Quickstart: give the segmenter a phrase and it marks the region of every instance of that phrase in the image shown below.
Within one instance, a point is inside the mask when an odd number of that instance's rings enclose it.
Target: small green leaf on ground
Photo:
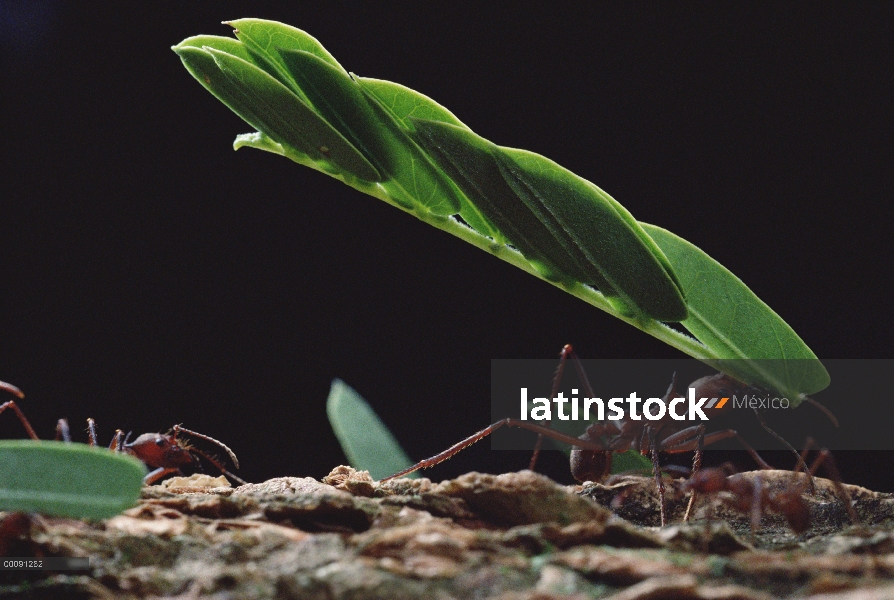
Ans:
[[[414,464],[408,457],[391,433],[365,400],[352,388],[338,378],[332,381],[331,389],[327,402],[327,413],[332,427],[351,465],[358,470],[367,470],[373,478],[377,480],[400,471]],[[417,476],[413,474],[408,477]]]

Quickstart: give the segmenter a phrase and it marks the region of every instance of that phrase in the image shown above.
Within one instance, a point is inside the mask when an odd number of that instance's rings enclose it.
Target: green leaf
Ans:
[[[234,33],[245,46],[248,53],[255,57],[254,61],[265,70],[299,95],[303,93],[284,64],[281,55],[281,51],[303,51],[311,53],[328,64],[346,74],[344,70],[331,54],[313,37],[301,30],[279,22],[248,18],[225,22],[234,28]]]
[[[498,150],[495,145],[466,129],[437,121],[411,119],[416,131],[415,139],[429,152],[439,165],[454,181],[470,201],[494,227],[494,238],[501,243],[509,243],[516,247],[537,270],[549,279],[569,284],[579,281],[595,286],[602,291],[611,293],[611,288],[596,269],[588,269],[549,229],[517,195],[505,180],[494,154]]]
[[[288,145],[317,161],[329,163],[365,181],[376,181],[382,178],[378,172],[357,149],[315,112],[278,81],[253,64],[236,56],[207,46],[201,49],[187,45],[174,48],[187,68],[199,82],[248,123],[277,142]]]
[[[796,334],[732,275],[694,247],[666,232],[650,236],[618,202],[594,185],[539,155],[498,146],[472,133],[452,113],[429,98],[396,83],[350,76],[312,36],[290,26],[270,21],[247,19],[231,22],[241,42],[212,36],[190,37],[174,49],[197,80],[259,131],[238,137],[234,147],[248,146],[280,154],[344,181],[549,282],[689,354],[748,382],[782,392],[797,404],[800,393],[812,393],[828,385],[828,374]],[[734,308],[705,296],[706,289],[736,299]],[[680,321],[697,339],[662,323]],[[707,273],[719,278],[706,288],[698,279]],[[718,363],[718,359],[733,359],[737,363]]]
[[[414,119],[437,121],[467,129],[450,111],[426,96],[399,84],[387,81],[360,77],[353,75],[355,79],[361,87],[366,95],[378,103],[381,108],[407,132],[415,132]],[[459,194],[460,204],[459,215],[471,228],[483,235],[496,240],[502,238],[498,230],[489,222],[480,209],[463,194]]]
[[[742,381],[782,393],[790,399],[793,407],[800,403],[799,394],[813,394],[827,387],[830,381],[828,373],[816,356],[787,323],[762,301],[736,276],[693,244],[660,227],[643,223],[642,227],[664,252],[673,265],[685,295],[690,316],[681,324],[701,341],[720,359],[730,359],[715,364],[718,368]]]
[[[100,520],[111,517],[135,505],[139,497],[146,471],[144,464],[128,455],[82,444],[47,441],[19,440],[0,441],[0,510],[39,512],[49,515]]]
[[[635,450],[630,450],[623,452],[613,453],[612,458],[611,473],[616,474],[628,472],[642,472],[644,471],[651,472],[653,468],[652,461]]]
[[[420,205],[435,215],[451,215],[459,212],[461,201],[450,180],[434,167],[418,146],[410,140],[405,131],[380,107],[375,99],[368,100],[361,87],[341,69],[337,69],[310,53],[299,51],[282,51],[281,55],[291,74],[318,113],[350,140],[379,170],[391,179],[382,183],[386,189],[390,189],[393,197],[412,207]]]
[[[642,230],[630,213],[599,188],[543,156],[527,151],[501,147],[496,154],[503,176],[516,193],[548,228],[554,237],[563,241],[565,247],[584,257],[578,261],[596,268],[617,296],[639,316],[660,321],[681,321],[687,317],[687,309],[670,264],[667,259]]]
[[[327,413],[332,427],[351,465],[358,470],[367,470],[373,478],[377,480],[400,471],[414,464],[402,449],[391,433],[367,403],[355,390],[339,379],[334,379],[327,402]],[[415,473],[408,476],[415,477]]]

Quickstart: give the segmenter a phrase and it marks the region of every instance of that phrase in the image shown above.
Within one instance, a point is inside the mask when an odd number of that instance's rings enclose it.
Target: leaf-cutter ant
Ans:
[[[193,446],[179,434],[185,434],[211,443],[224,450],[237,470],[239,465],[236,455],[228,446],[211,437],[185,428],[175,424],[168,434],[146,433],[129,442],[130,432],[126,436],[121,429],[117,430],[108,448],[113,451],[124,452],[133,456],[154,469],[144,477],[144,484],[150,485],[170,474],[179,472],[182,467],[201,469],[200,459],[203,458],[216,467],[221,473],[241,484],[247,483],[229,471],[221,460]],[[0,404],[0,414],[8,408],[14,412],[32,440],[40,440],[34,429],[14,400]],[[56,440],[71,442],[70,428],[66,419],[59,419],[56,428]],[[98,446],[95,422],[92,418],[88,418],[88,446]],[[0,389],[7,391],[20,399],[24,398],[24,394],[16,386],[0,381]]]
[[[703,424],[686,426],[685,421],[673,420],[668,412],[663,418],[654,421],[626,419],[592,423],[578,439],[543,425],[512,418],[502,419],[435,455],[382,480],[396,478],[440,463],[504,426],[523,428],[538,433],[538,438],[529,467],[534,471],[544,436],[571,445],[570,467],[573,477],[580,482],[590,481],[602,482],[611,474],[612,454],[633,450],[651,458],[661,509],[661,526],[666,524],[665,491],[658,458],[660,453],[674,454],[694,451],[693,472],[700,471],[702,446],[734,437],[745,448],[761,469],[773,469],[734,429],[726,429],[706,434]],[[688,387],[693,388],[696,397],[719,398],[760,391],[725,374],[719,373],[696,380]],[[575,366],[584,390],[591,398],[595,395],[581,364],[570,344],[562,349],[550,397],[556,397],[566,363],[570,360]],[[812,475],[800,454],[780,436],[769,428],[759,413],[755,410],[763,427],[786,446],[798,459],[798,468],[804,470],[811,479]],[[672,399],[680,396],[676,390],[676,373],[663,399],[665,405]],[[729,403],[716,410],[725,412],[734,405]],[[811,400],[834,421],[834,417],[822,406]]]
[[[859,526],[860,520],[853,506],[851,497],[842,484],[836,464],[829,450],[822,448],[807,471],[808,477],[802,477],[801,473],[793,471],[791,484],[780,490],[770,490],[761,472],[753,473],[748,476],[736,473],[729,462],[717,468],[706,468],[695,472],[682,485],[683,490],[693,492],[692,500],[698,494],[711,496],[726,492],[722,497],[724,503],[734,509],[750,515],[751,532],[753,537],[764,512],[768,510],[783,515],[794,533],[801,534],[810,527],[810,509],[803,496],[810,480],[820,466],[824,465],[839,501],[843,504],[852,523]],[[799,456],[799,464],[806,462],[807,454],[814,442],[808,438],[805,448]],[[693,502],[690,503],[683,521],[689,520]]]

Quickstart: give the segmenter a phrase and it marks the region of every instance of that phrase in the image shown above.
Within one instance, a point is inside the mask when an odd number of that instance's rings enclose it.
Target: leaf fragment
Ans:
[[[190,72],[205,87],[259,131],[238,137],[235,144],[274,152],[327,173],[360,190],[415,213],[417,217],[546,280],[701,360],[736,360],[715,366],[745,381],[783,392],[797,404],[801,394],[814,393],[828,385],[829,375],[803,341],[738,279],[694,246],[665,231],[638,223],[617,201],[596,186],[543,157],[530,152],[500,147],[474,134],[448,110],[426,96],[395,83],[350,75],[311,35],[282,23],[252,19],[232,21],[238,40],[205,35],[189,38],[174,48]],[[660,322],[680,321],[699,341]],[[705,288],[697,279],[707,274],[718,279]],[[725,294],[729,303],[725,308],[717,299]]]
[[[332,384],[326,407],[330,423],[351,465],[356,469],[369,471],[371,476],[377,480],[398,472],[414,464],[408,457],[391,433],[365,400],[351,387],[339,379],[334,379]],[[408,476],[415,477],[415,473]]]
[[[20,440],[0,440],[0,510],[38,512],[49,515],[100,520],[111,517],[135,505],[140,494],[146,469],[143,463],[127,455],[83,444],[48,441]]]

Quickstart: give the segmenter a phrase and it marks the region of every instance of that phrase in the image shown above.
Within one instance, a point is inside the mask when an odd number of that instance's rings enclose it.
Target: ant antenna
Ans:
[[[180,432],[183,432],[195,437],[199,438],[214,444],[221,448],[226,452],[237,469],[239,468],[239,463],[235,454],[228,446],[216,439],[211,437],[185,428],[178,424],[173,426],[173,430],[175,435]]]
[[[0,381],[0,388],[12,394],[20,399],[24,399],[24,393],[20,389],[13,385],[2,381]]]
[[[814,406],[826,415],[836,428],[839,428],[839,422],[837,418],[829,409],[817,401],[810,397],[804,396],[803,400],[813,405]]]

